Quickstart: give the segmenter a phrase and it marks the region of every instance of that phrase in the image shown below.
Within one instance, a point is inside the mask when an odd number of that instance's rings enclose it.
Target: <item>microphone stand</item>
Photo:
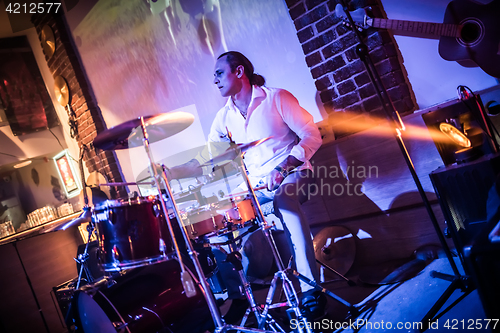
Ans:
[[[392,103],[373,62],[369,55],[369,50],[363,39],[354,22],[348,8],[346,0],[339,0],[342,6],[352,29],[354,32],[359,42],[356,51],[366,68],[368,74],[386,114],[388,120],[392,122],[394,126],[394,134],[399,147],[426,209],[441,244],[453,271],[453,275],[444,274],[435,271],[431,272],[431,276],[445,279],[451,282],[449,286],[438,300],[432,307],[422,320],[422,327],[421,332],[427,330],[432,322],[436,320],[436,315],[448,299],[456,289],[461,289],[462,292],[470,292],[470,284],[469,277],[461,275],[459,272],[432,208],[416,172],[413,163],[403,140],[401,132],[405,129],[399,114]]]

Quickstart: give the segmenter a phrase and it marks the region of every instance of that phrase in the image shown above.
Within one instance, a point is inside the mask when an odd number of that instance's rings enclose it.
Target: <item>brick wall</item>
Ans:
[[[375,123],[386,116],[363,62],[359,58],[356,52],[356,47],[359,43],[355,33],[348,27],[335,15],[335,7],[339,0],[285,0],[291,17],[297,30],[297,34],[313,78],[328,115],[327,121],[330,125],[337,138],[354,133],[363,127],[353,127],[352,122],[366,122]],[[362,32],[364,40],[368,47],[370,56],[392,101],[395,108],[401,115],[412,114],[416,107],[409,83],[394,40],[388,31],[370,28]],[[349,10],[371,6],[376,17],[383,17],[380,3],[375,0],[357,0],[351,2]]]
[[[89,148],[84,155],[85,164],[89,172],[97,171],[106,176],[109,182],[123,182],[116,156],[113,151],[103,151],[99,150],[97,154],[91,145],[96,135],[106,129],[106,126],[96,101],[95,96],[89,83],[67,25],[63,15],[49,15],[33,15],[32,20],[41,41],[41,31],[44,25],[48,25],[52,28],[55,37],[56,51],[50,59],[46,56],[48,66],[54,78],[61,76],[65,79],[69,87],[70,95],[70,108],[66,107],[70,120],[76,121],[77,129],[75,137],[80,147],[85,146]],[[111,192],[113,199],[127,195],[125,188],[121,186],[113,189]]]

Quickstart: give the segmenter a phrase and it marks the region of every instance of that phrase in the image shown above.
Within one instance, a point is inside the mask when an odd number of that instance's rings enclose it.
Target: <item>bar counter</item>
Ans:
[[[83,211],[79,211],[51,221],[50,221],[22,231],[16,233],[5,237],[0,239],[0,245],[2,245],[21,240],[41,234],[56,231],[66,223],[79,216]]]

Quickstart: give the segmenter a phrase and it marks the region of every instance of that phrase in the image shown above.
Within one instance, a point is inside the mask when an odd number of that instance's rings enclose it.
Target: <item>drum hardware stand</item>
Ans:
[[[143,144],[149,160],[149,171],[154,180],[157,190],[158,190],[161,207],[163,211],[175,250],[181,270],[181,281],[187,297],[192,297],[197,293],[192,279],[188,272],[187,272],[183,263],[182,256],[176,239],[175,238],[173,228],[170,221],[168,211],[165,200],[161,194],[161,190],[156,166],[154,163],[149,147],[149,138],[143,116],[140,117],[142,134],[143,134]],[[159,227],[160,242],[159,246],[164,255],[166,255],[166,246],[163,240],[161,228]],[[173,199],[170,187],[168,182],[166,182],[166,187],[168,191],[168,195]],[[176,208],[174,202],[174,208],[176,213],[176,217],[180,218]],[[186,243],[190,244],[187,238]]]
[[[247,174],[245,165],[242,157],[241,164],[245,181],[250,193],[250,197],[257,211],[257,218],[261,228],[272,250],[278,270],[272,280],[270,289],[267,296],[265,305],[261,315],[265,319],[268,315],[268,310],[272,307],[271,303],[275,292],[277,280],[280,279],[283,281],[283,289],[290,309],[288,310],[289,314],[294,314],[298,322],[301,322],[298,328],[299,333],[312,333],[310,326],[306,318],[302,316],[299,306],[298,297],[292,283],[286,274],[292,269],[289,267],[285,268],[282,261],[273,237],[271,231],[272,226],[269,226],[265,220],[261,208]],[[293,274],[316,289],[321,291],[348,307],[352,315],[357,316],[359,312],[353,305],[344,300],[297,272],[293,270]],[[289,265],[291,267],[291,259]]]
[[[199,279],[198,283],[200,284],[202,292],[206,300],[216,326],[214,333],[221,333],[230,330],[237,330],[243,332],[260,332],[264,333],[272,331],[241,327],[240,326],[228,325],[224,323],[221,316],[215,299],[208,284],[204,273],[198,259],[197,254],[194,249],[191,242],[186,228],[182,222],[181,215],[178,209],[169,184],[168,177],[166,173],[167,169],[163,164],[162,166],[163,170],[162,174],[163,180],[168,196],[172,202],[173,209],[186,244],[189,255],[195,267]],[[174,237],[173,229],[170,230],[173,239]],[[171,223],[170,219],[167,218],[167,224]],[[166,203],[162,204],[166,207]],[[163,196],[161,200],[163,203]]]
[[[77,281],[76,290],[79,290],[80,284],[82,277],[83,271],[84,269],[89,283],[92,283],[94,280],[87,266],[87,261],[89,257],[88,250],[90,242],[95,229],[92,219],[91,218],[87,227],[88,235],[87,242],[83,253],[77,256],[79,257],[73,259],[80,264],[80,270]],[[81,174],[83,186],[83,194],[84,204],[82,216],[90,213],[91,209],[89,205],[89,201],[87,191],[87,185],[85,179],[83,164],[83,160],[84,154],[88,151],[88,147],[86,145],[82,145],[79,162],[79,166]]]
[[[270,229],[271,227],[267,223],[262,212],[261,208],[249,179],[246,167],[242,157],[241,159],[241,172],[243,176],[253,204],[256,209],[257,220],[263,233],[271,248],[278,270],[273,280],[274,286],[272,284],[267,297],[265,306],[262,313],[263,318],[267,317],[269,308],[273,298],[275,289],[274,287],[279,277],[282,280],[284,293],[287,299],[287,303],[290,307],[291,312],[295,315],[297,321],[301,323],[298,328],[298,333],[313,333],[310,326],[306,318],[302,316],[299,306],[299,302],[297,294],[291,281],[287,277],[285,273],[285,269]]]
[[[437,320],[436,315],[456,289],[460,289],[463,292],[467,292],[471,286],[468,276],[462,276],[459,272],[450,250],[441,230],[439,224],[417,174],[409,153],[402,138],[402,133],[405,127],[386,90],[372,60],[369,55],[369,51],[367,45],[363,42],[363,38],[358,30],[349,11],[346,0],[341,0],[337,6],[342,6],[353,31],[359,41],[356,51],[366,68],[368,74],[388,119],[394,126],[394,135],[423,202],[441,244],[453,271],[453,275],[444,274],[432,271],[431,276],[441,278],[446,277],[451,283],[442,295],[421,321],[423,328],[419,330],[422,332],[428,329],[430,324]]]
[[[304,282],[308,284],[316,290],[318,290],[324,293],[349,308],[349,313],[350,311],[351,316],[356,317],[359,315],[359,311],[355,306],[355,305],[349,303],[328,290],[324,288],[315,282],[311,280],[299,273],[295,270],[291,270],[291,273],[299,279]]]
[[[188,253],[195,267],[203,295],[205,298],[216,327],[214,333],[221,333],[230,330],[234,330],[242,332],[260,332],[264,333],[272,331],[229,325],[225,324],[222,319],[215,299],[207,282],[203,271],[191,242],[186,228],[183,223],[170,186],[166,166],[162,165],[163,173],[162,171],[163,182],[168,196],[172,202],[174,213],[184,238],[187,248]],[[181,269],[181,280],[187,296],[192,295],[196,292],[192,278],[186,270],[182,262],[180,250],[174,234],[165,199],[161,194],[161,188],[159,182],[159,177],[149,147],[149,141],[144,118],[140,117],[143,140],[143,144],[149,160],[149,164],[150,172],[154,179],[159,194],[159,200],[161,204],[178,258]],[[306,320],[301,314],[296,293],[290,281],[283,279],[284,283],[285,291],[288,301],[296,315],[306,329],[306,333],[312,333]],[[240,161],[243,167],[246,183],[251,193],[251,198],[258,210],[258,214],[263,230],[268,227],[249,181],[243,161]],[[264,234],[266,234],[269,241],[279,269],[283,272],[283,266],[274,241],[268,230]],[[304,333],[302,327],[299,327],[299,333]],[[162,236],[160,229],[160,237]]]
[[[82,254],[78,255],[78,258],[74,258],[75,261],[79,264],[80,264],[80,269],[75,290],[79,290],[83,272],[84,270],[87,277],[88,283],[90,283],[94,282],[94,279],[87,265],[87,261],[89,258],[88,250],[90,242],[91,242],[91,238],[95,230],[95,228],[93,222],[89,222],[88,227],[87,225],[88,236],[86,245]]]
[[[259,226],[255,225],[251,227],[246,231],[240,234],[236,237],[232,238],[229,240],[225,242],[210,243],[210,245],[216,246],[220,246],[229,245],[238,241],[242,239],[247,235],[259,229]],[[225,233],[215,235],[218,236],[224,236],[228,233],[232,234],[235,231],[237,231],[237,229],[233,230],[231,230]]]
[[[227,256],[226,261],[231,263],[237,271],[245,293],[246,298],[249,302],[249,306],[241,322],[241,326],[245,325],[251,311],[253,312],[257,320],[258,328],[262,329],[266,323],[274,332],[286,332],[280,326],[266,311],[261,313],[261,308],[257,304],[254,297],[251,285],[245,275],[242,263],[242,257],[235,243],[238,238],[234,238],[232,231],[226,236],[230,239],[226,243],[229,247],[230,252]]]
[[[356,284],[355,282],[349,279],[333,268],[328,265],[317,259],[316,258],[316,262],[320,264],[320,265],[324,267],[328,270],[332,272],[347,282],[349,286],[355,286]]]
[[[207,282],[206,278],[190,240],[187,230],[183,223],[174,198],[166,172],[166,166],[162,165],[163,172],[161,174],[168,196],[172,202],[174,213],[184,238],[187,248],[188,253],[195,267],[202,293],[206,300],[216,327],[215,332],[219,333],[231,330],[238,330],[242,332],[258,332],[265,333],[270,331],[266,331],[224,324],[215,299]],[[196,292],[192,278],[186,270],[182,262],[182,258],[178,244],[176,240],[172,225],[168,215],[168,210],[165,200],[161,194],[161,190],[156,166],[153,161],[149,146],[149,141],[145,123],[143,117],[141,117],[141,127],[144,139],[143,144],[150,162],[149,167],[159,193],[159,198],[171,236],[181,269],[181,278],[182,284],[188,297],[193,296]]]
[[[87,265],[87,261],[89,258],[88,250],[91,240],[91,238],[95,230],[95,226],[91,218],[87,226],[87,230],[88,234],[87,241],[83,253],[74,258],[75,261],[80,264],[80,268],[75,289],[75,291],[79,290],[81,281],[82,279],[83,271],[85,271],[87,277],[88,283],[93,283],[94,279]],[[82,218],[86,218],[91,212],[91,208],[89,205],[89,200],[87,192],[87,185],[85,181],[85,176],[83,166],[83,158],[84,154],[88,149],[87,145],[83,145],[81,149],[79,164],[81,175],[83,192],[84,206],[82,209],[83,213],[76,219]],[[69,317],[71,312],[72,302],[71,302],[67,311],[65,319],[65,323],[69,323]],[[64,225],[63,230],[70,226],[69,224],[65,226]]]

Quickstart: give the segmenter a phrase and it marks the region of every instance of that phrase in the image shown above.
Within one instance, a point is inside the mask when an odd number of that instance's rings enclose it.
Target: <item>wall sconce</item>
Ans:
[[[17,169],[22,168],[26,166],[31,164],[32,162],[32,160],[28,160],[24,161],[14,165],[13,168]]]

